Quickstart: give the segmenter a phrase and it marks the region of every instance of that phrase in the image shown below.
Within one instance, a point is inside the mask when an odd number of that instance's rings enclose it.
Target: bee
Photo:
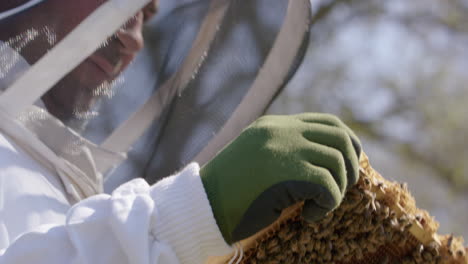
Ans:
[[[258,260],[262,260],[266,258],[266,254],[265,247],[262,245],[257,248],[256,257]]]
[[[292,251],[292,252],[299,253],[299,243],[297,239],[292,239],[290,243],[290,247]]]
[[[256,259],[254,258],[253,258],[249,260],[250,262],[248,263],[253,264],[257,264],[258,263]]]
[[[280,245],[276,245],[276,246],[271,247],[267,249],[268,254],[275,254],[280,252],[281,250],[281,249]]]
[[[439,245],[434,241],[430,243],[426,246],[426,250],[427,250],[432,253],[432,254],[436,256],[440,255],[439,250]]]
[[[318,233],[319,231],[319,225],[315,223],[309,223],[308,225],[308,229],[309,228],[313,230],[313,233]]]
[[[317,240],[314,245],[314,250],[315,252],[319,252],[321,248],[321,241],[319,240]]]
[[[342,252],[344,256],[350,255],[350,248],[346,242],[344,240],[342,243],[342,248],[341,246],[340,252]]]
[[[378,247],[377,248],[377,243],[368,243],[365,248],[366,248],[368,252],[373,253],[375,253],[377,251]]]
[[[311,234],[310,230],[306,230],[300,234],[299,241],[301,244],[305,245],[311,241],[312,234]]]
[[[447,246],[449,254],[452,255],[454,254],[452,249],[452,245],[454,237],[453,234],[451,234],[447,241]]]
[[[416,263],[423,263],[422,253],[424,252],[424,246],[421,244],[419,244],[413,252],[412,256]]]
[[[306,253],[303,259],[306,263],[311,263],[313,259],[312,253],[308,253],[310,252]]]
[[[306,247],[306,251],[308,252],[312,252],[314,249],[314,247],[316,242],[315,240],[311,240],[304,246]]]
[[[378,180],[377,179],[375,184],[380,191],[385,194],[386,192],[386,188],[387,188],[386,184],[382,181]]]
[[[360,260],[364,258],[363,252],[361,248],[359,247],[358,246],[355,250],[355,255],[356,259]]]
[[[456,251],[456,256],[459,258],[461,258],[465,256],[466,254],[465,250],[461,249],[460,249]]]
[[[404,260],[403,258],[402,264],[416,264],[416,261],[413,259],[409,258],[405,258]]]
[[[366,176],[363,180],[364,189],[367,190],[371,189],[372,185],[372,184],[371,180],[367,177]]]
[[[402,233],[401,232],[401,237],[399,243],[398,241],[398,246],[403,247],[405,246],[409,238],[409,234],[406,232]]]
[[[292,240],[290,239],[296,235],[296,234],[297,233],[291,230],[285,229],[284,229],[285,231],[281,233],[278,234],[278,235],[283,241],[287,241]]]
[[[422,257],[424,261],[427,261],[424,263],[431,262],[432,262],[434,257],[429,251],[426,251],[422,252]]]

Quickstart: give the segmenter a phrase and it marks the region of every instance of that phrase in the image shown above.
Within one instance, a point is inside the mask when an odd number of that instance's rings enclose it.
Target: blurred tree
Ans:
[[[409,182],[420,205],[430,210],[443,223],[443,230],[457,232],[468,235],[462,223],[468,219],[468,164],[468,118],[467,114],[468,82],[468,0],[395,0],[391,1],[375,0],[313,1],[315,17],[311,33],[311,40],[307,56],[299,72],[271,107],[270,113],[294,113],[307,111],[330,112],[338,115],[355,129],[365,142],[364,148],[377,168],[386,176]],[[396,173],[405,174],[397,177]],[[440,187],[440,192],[433,190]]]

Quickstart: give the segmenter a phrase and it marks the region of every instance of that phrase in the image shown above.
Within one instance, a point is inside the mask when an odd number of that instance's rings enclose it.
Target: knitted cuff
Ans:
[[[234,250],[225,242],[217,225],[199,174],[200,169],[198,164],[192,163],[179,173],[173,176],[164,179],[151,187],[150,194],[155,202],[156,210],[155,208],[154,232],[156,239],[165,242],[171,246],[182,264],[189,263],[204,263],[209,256],[222,256],[230,253]]]

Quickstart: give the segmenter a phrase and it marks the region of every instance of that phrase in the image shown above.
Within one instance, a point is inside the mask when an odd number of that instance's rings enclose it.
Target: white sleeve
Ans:
[[[193,163],[176,175],[165,179],[150,187],[143,179],[137,179],[123,185],[110,195],[104,194],[89,198],[73,206],[68,212],[65,225],[43,226],[34,231],[23,234],[7,248],[0,250],[0,263],[30,264],[99,263],[136,263],[147,264],[203,263],[208,256],[229,254],[232,250],[224,241],[215,221],[199,175],[199,166]]]

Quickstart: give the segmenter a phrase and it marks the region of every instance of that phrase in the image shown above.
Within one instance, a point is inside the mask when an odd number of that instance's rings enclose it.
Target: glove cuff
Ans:
[[[222,256],[230,254],[233,250],[225,241],[217,225],[199,174],[200,169],[198,164],[192,163],[179,173],[173,176],[162,180],[156,184],[151,189],[151,196],[154,200],[156,204],[156,219],[154,229],[154,233],[157,239],[168,243],[173,249],[181,263],[203,263],[210,256]]]

